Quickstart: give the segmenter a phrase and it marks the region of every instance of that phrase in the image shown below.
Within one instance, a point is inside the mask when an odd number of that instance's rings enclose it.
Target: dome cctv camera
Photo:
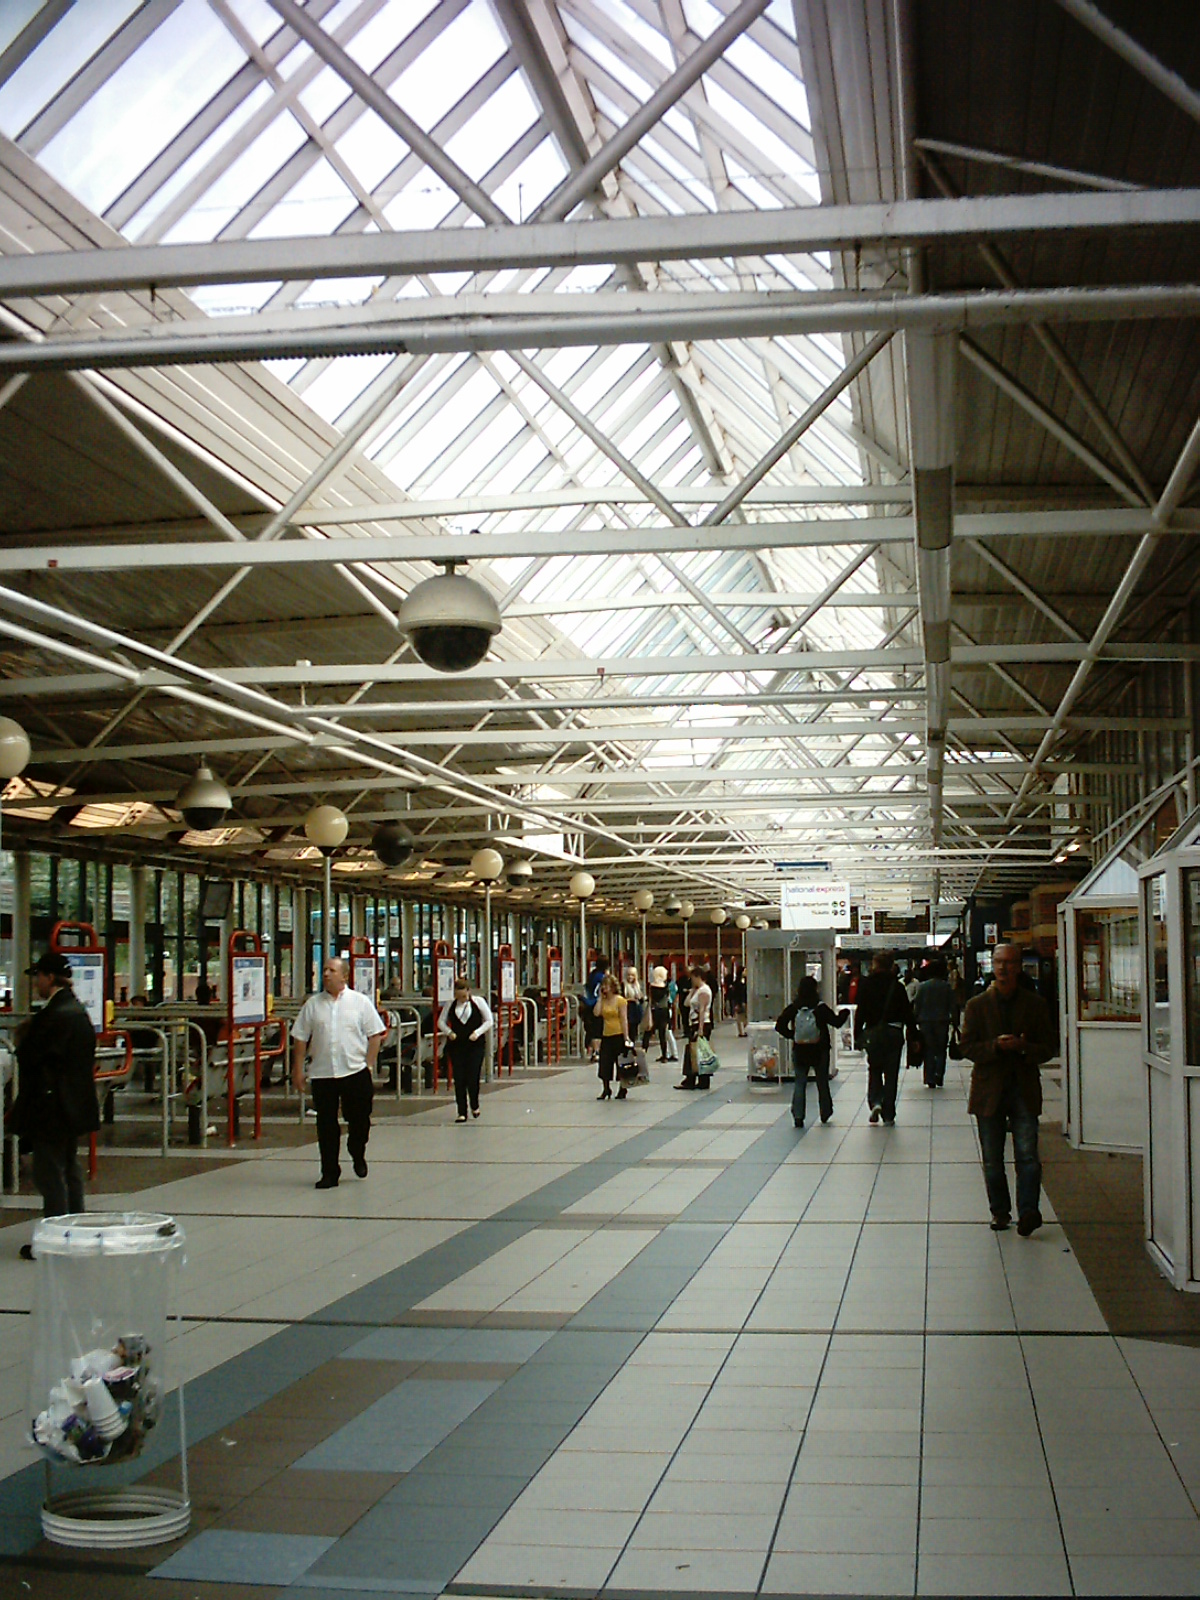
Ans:
[[[413,841],[398,822],[390,821],[382,824],[376,829],[372,837],[371,846],[373,852],[382,865],[388,868],[399,868],[413,855],[414,846]]]
[[[207,764],[202,763],[193,776],[176,797],[176,805],[189,828],[196,831],[205,831],[219,826],[231,808],[232,802],[228,790],[216,779]]]
[[[424,664],[440,672],[462,672],[482,661],[502,625],[498,606],[490,593],[474,580],[456,572],[456,561],[446,560],[444,573],[417,583],[400,607],[397,618],[400,631],[408,638],[416,655]]]

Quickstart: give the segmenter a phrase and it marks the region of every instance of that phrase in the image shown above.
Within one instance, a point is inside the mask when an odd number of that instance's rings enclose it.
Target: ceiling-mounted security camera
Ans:
[[[204,761],[178,795],[175,803],[188,827],[196,831],[205,831],[219,826],[231,808],[232,802],[229,792],[214,776],[209,766]]]
[[[388,868],[397,868],[405,864],[413,854],[415,844],[399,823],[394,821],[386,821],[375,830],[371,840],[371,849],[382,865]]]
[[[533,863],[525,859],[517,859],[508,863],[505,870],[505,876],[510,884],[517,887],[527,886],[531,881],[534,875]]]
[[[671,894],[667,898],[664,904],[663,909],[668,916],[675,917],[680,915],[682,907],[682,903],[678,896]]]
[[[443,573],[425,580],[414,587],[400,607],[397,618],[400,632],[407,636],[417,657],[426,665],[440,672],[462,672],[482,661],[502,625],[498,607],[492,595],[476,581],[456,572],[456,560],[445,560]]]

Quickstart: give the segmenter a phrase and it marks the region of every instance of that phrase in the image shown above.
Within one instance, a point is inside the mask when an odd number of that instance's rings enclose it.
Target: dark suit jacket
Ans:
[[[18,1097],[13,1109],[12,1124],[20,1139],[28,1143],[54,1143],[96,1131],[101,1126],[94,1076],[95,1035],[88,1013],[69,988],[56,988],[44,1007],[32,1017],[17,1048],[18,1070]]]
[[[1006,1009],[993,984],[982,994],[969,1000],[965,1009],[961,1040],[964,1056],[974,1062],[968,1108],[971,1115],[994,1115],[1007,1085],[1015,1085],[1028,1112],[1035,1117],[1041,1113],[1042,1099],[1039,1066],[1056,1052],[1055,1036],[1049,1009],[1037,992],[1019,986]],[[1023,1053],[1000,1051],[994,1041],[1006,1032],[1026,1035],[1027,1047]]]

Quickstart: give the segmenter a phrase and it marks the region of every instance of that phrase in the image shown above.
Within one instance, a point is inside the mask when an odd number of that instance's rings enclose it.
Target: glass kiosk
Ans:
[[[1142,1153],[1145,1145],[1146,1111],[1142,1057],[1139,1043],[1141,1020],[1141,965],[1139,950],[1138,869],[1174,829],[1181,812],[1173,793],[1158,797],[1058,907],[1058,941],[1061,960],[1059,996],[1064,1095],[1064,1132],[1074,1148]]]
[[[1200,1291],[1200,809],[1193,810],[1169,840],[1138,870],[1143,994],[1141,1045],[1148,1135],[1145,1156],[1145,1230],[1149,1255],[1177,1289]]]
[[[775,1020],[793,998],[800,979],[808,973],[817,978],[822,999],[835,1010],[836,972],[835,949],[836,933],[832,930],[806,930],[766,929],[746,932],[747,990],[748,1076],[751,1082],[776,1083],[794,1079],[789,1043],[774,1032]],[[831,1067],[835,1067],[837,1043],[835,1038]]]

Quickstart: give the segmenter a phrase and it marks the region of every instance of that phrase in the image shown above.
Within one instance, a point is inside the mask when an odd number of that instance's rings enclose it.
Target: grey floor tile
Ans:
[[[248,1583],[282,1587],[291,1584],[325,1554],[336,1543],[332,1538],[309,1536],[241,1532],[217,1529],[203,1531],[150,1572],[151,1577],[218,1583]]]
[[[299,1469],[389,1472],[409,1471],[476,1409],[499,1387],[495,1382],[407,1380],[294,1463]]]
[[[1092,1596],[1131,1595],[1167,1595],[1194,1596],[1197,1592],[1197,1563],[1193,1557],[1173,1556],[1074,1556],[1070,1563],[1077,1594]]]
[[[919,1563],[917,1595],[973,1596],[996,1595],[1066,1596],[1074,1593],[1067,1564],[1062,1557],[1025,1555],[1019,1552],[1007,1554],[1002,1558],[958,1555],[928,1555],[922,1552]]]
[[[777,1553],[772,1555],[762,1585],[762,1594],[789,1595],[840,1595],[911,1596],[914,1591],[915,1559],[911,1556],[870,1554],[865,1553],[828,1555],[808,1553]]]

